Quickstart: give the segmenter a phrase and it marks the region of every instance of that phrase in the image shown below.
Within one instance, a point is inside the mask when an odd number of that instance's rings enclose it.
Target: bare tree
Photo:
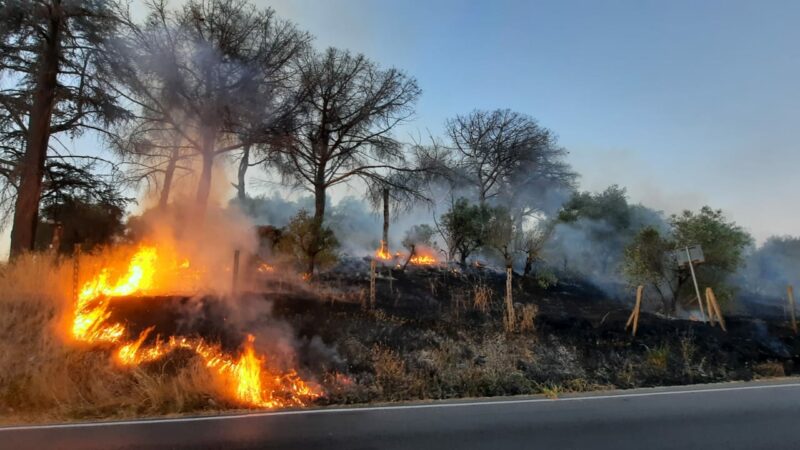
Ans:
[[[279,166],[284,178],[313,193],[315,198],[314,225],[316,230],[321,230],[325,214],[326,195],[329,188],[358,178],[371,184],[380,184],[384,187],[404,189],[390,175],[397,172],[410,171],[402,145],[391,137],[390,132],[398,124],[409,118],[413,112],[413,105],[420,93],[416,81],[397,69],[382,69],[362,55],[353,55],[348,52],[331,48],[322,53],[308,52],[301,61],[300,107],[295,130],[285,144],[276,148]],[[309,263],[309,272],[313,272],[315,262],[312,257]]]
[[[0,74],[10,80],[0,93],[0,146],[5,206],[10,206],[10,199],[15,198],[10,253],[12,257],[33,248],[47,160],[51,149],[51,136],[63,133],[78,134],[88,129],[103,131],[97,121],[111,122],[124,118],[125,112],[110,92],[104,70],[105,64],[98,63],[104,54],[104,47],[117,28],[117,19],[113,2],[101,0],[79,2],[56,0],[3,2],[0,11]]]
[[[453,149],[452,161],[454,173],[461,178],[461,182],[475,189],[478,203],[485,204],[506,196],[506,201],[501,202],[507,207],[520,206],[507,204],[511,200],[518,204],[523,190],[527,191],[539,184],[543,187],[548,184],[557,183],[569,184],[575,176],[562,159],[566,153],[564,149],[556,145],[556,138],[550,130],[542,127],[531,117],[505,109],[490,111],[476,110],[464,116],[460,115],[446,122],[447,134]]]
[[[118,50],[130,64],[118,64],[116,73],[123,82],[126,97],[139,108],[139,138],[150,141],[149,148],[163,148],[162,159],[172,164],[176,159],[173,148],[158,141],[163,133],[174,135],[199,158],[201,164],[195,202],[203,213],[210,193],[213,164],[217,157],[268,141],[273,134],[275,124],[282,121],[285,114],[284,103],[293,97],[283,89],[293,76],[291,62],[310,41],[310,36],[299,31],[290,23],[277,18],[272,9],[259,10],[244,0],[192,0],[176,11],[169,10],[163,1],[148,2],[150,13],[143,28],[128,19],[127,38]]]

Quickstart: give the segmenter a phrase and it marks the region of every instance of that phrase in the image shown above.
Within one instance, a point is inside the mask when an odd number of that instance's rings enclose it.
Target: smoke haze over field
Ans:
[[[581,175],[581,189],[598,191],[613,183],[627,187],[631,200],[670,214],[707,204],[722,209],[763,243],[769,235],[799,234],[800,220],[797,209],[784,205],[786,194],[800,191],[800,178],[793,173],[800,161],[796,123],[800,101],[800,56],[798,51],[800,3],[694,2],[589,4],[573,2],[522,2],[511,0],[481,3],[467,9],[452,0],[430,2],[276,0],[254,2],[260,6],[273,6],[280,15],[315,35],[318,48],[330,45],[362,52],[384,66],[397,66],[417,78],[423,91],[414,120],[395,133],[399,138],[441,133],[445,118],[477,108],[507,107],[536,116],[541,124],[557,132],[570,154],[568,160]],[[82,151],[102,147],[97,138],[89,134],[67,145]],[[8,251],[8,227],[0,235],[0,258]],[[334,203],[347,194],[343,189],[330,193]],[[141,15],[143,1],[133,2],[134,12]]]

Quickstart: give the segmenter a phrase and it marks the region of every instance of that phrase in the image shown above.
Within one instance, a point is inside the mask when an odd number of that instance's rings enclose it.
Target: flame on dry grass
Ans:
[[[388,244],[382,240],[380,247],[375,253],[375,258],[382,260],[391,260],[393,257],[388,248]]]
[[[154,328],[148,328],[133,340],[127,338],[125,327],[119,323],[110,323],[109,298],[124,297],[144,293],[153,293],[159,290],[158,279],[168,276],[165,271],[178,270],[178,276],[190,267],[189,260],[176,258],[172,252],[165,250],[166,255],[160,255],[160,249],[154,246],[140,246],[130,259],[123,275],[112,280],[112,269],[106,266],[93,278],[84,284],[78,294],[70,334],[77,341],[93,344],[110,343],[117,346],[116,361],[123,366],[135,366],[160,359],[175,350],[182,349],[194,352],[204,361],[206,367],[212,370],[229,385],[233,397],[243,404],[267,408],[304,405],[319,396],[319,392],[303,380],[293,371],[283,374],[265,369],[264,357],[257,356],[253,347],[254,337],[249,335],[238,357],[224,352],[219,346],[210,344],[201,338],[194,338],[171,336],[166,339],[157,336],[153,344],[144,346]]]

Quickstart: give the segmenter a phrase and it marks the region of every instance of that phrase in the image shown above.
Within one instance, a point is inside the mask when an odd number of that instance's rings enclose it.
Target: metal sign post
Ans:
[[[683,254],[684,250],[686,259],[685,263],[688,263],[694,286],[702,320],[707,323],[706,315],[703,306],[700,292],[694,268],[693,260],[701,264],[704,260],[704,256],[701,246],[698,245],[694,246],[688,246],[682,251],[675,252],[676,254],[679,266],[684,264],[683,258],[684,258]]]

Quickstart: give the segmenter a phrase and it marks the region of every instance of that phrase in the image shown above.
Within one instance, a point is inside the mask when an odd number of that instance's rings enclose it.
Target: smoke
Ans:
[[[734,283],[742,292],[744,298],[754,299],[755,296],[770,302],[783,303],[786,296],[786,287],[790,285],[796,285],[800,277],[800,237],[782,236],[774,236],[767,239],[765,243],[757,248],[752,248],[746,258],[745,263],[733,278]]]
[[[329,197],[326,209],[326,225],[330,227],[340,241],[342,253],[357,256],[372,254],[380,245],[383,222],[382,213],[376,211],[364,200],[348,195],[333,203]],[[283,227],[302,209],[313,213],[314,203],[312,196],[305,196],[292,200],[281,197],[276,191],[269,195],[249,198],[242,202],[233,199],[230,203],[232,207],[245,211],[254,224]],[[432,223],[431,211],[421,204],[408,210],[398,211],[390,211],[390,222],[389,245],[390,249],[400,249],[404,233],[414,225]]]
[[[627,294],[627,282],[621,272],[625,247],[642,228],[652,226],[665,232],[667,225],[662,214],[641,205],[633,205],[626,208],[623,224],[613,222],[609,219],[593,219],[582,217],[575,221],[557,224],[550,239],[545,246],[543,253],[545,262],[558,272],[570,277],[586,279],[612,297],[618,297]]]

